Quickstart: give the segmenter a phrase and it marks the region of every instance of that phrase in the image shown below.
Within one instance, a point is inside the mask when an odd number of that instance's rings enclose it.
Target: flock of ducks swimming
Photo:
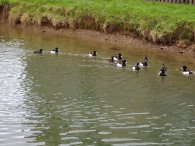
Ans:
[[[116,63],[116,66],[119,67],[126,67],[127,63],[128,62],[124,59],[123,58],[121,53],[120,53],[116,56],[110,56],[112,57],[107,60],[111,63]],[[143,61],[143,62],[138,63],[138,61],[132,68],[132,70],[135,71],[139,71],[141,68],[149,66],[148,65],[148,59],[146,55]],[[190,75],[194,75],[195,73],[195,72],[188,70],[187,66],[182,66],[182,71],[183,75],[187,76]],[[167,68],[163,63],[162,66],[158,74],[160,76],[167,76]],[[59,49],[58,48],[54,48],[56,49],[50,50],[51,55],[52,54],[57,54],[59,53]],[[87,55],[90,57],[95,57],[97,56],[97,52],[95,51],[92,52]],[[32,52],[35,54],[43,54],[43,49],[41,49],[39,50]]]
[[[59,52],[59,48],[54,48],[56,49],[50,50],[51,55],[52,54],[58,54]],[[35,54],[43,54],[43,49],[41,49],[39,50],[32,52]]]

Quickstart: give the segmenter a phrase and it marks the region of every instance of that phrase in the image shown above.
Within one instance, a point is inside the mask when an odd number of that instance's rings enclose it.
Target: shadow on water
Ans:
[[[166,77],[162,76],[163,77],[160,77],[161,82],[163,83],[165,81]]]

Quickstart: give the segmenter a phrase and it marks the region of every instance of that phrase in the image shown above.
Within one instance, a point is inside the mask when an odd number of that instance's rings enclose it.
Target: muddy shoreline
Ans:
[[[48,27],[46,26],[42,27],[38,26],[32,26],[16,25],[15,27],[20,29],[24,29],[31,30],[43,33],[53,33],[59,36],[59,37],[63,37],[75,39],[80,39],[84,40],[97,42],[101,43],[105,43],[112,44],[113,46],[112,50],[118,50],[114,46],[134,47],[135,48],[146,48],[152,50],[158,50],[171,52],[173,53],[185,55],[194,57],[195,55],[195,48],[188,47],[185,41],[179,43],[184,43],[181,45],[186,45],[186,47],[184,48],[178,46],[179,42],[178,44],[165,45],[161,44],[155,44],[148,41],[140,37],[133,34],[131,35],[126,35],[119,33],[106,33],[93,30],[81,29],[71,30],[73,29],[56,29],[52,27]],[[7,23],[3,23],[5,24],[0,24],[6,27],[9,27]],[[194,43],[191,46],[195,47]]]
[[[10,24],[8,19],[2,19],[0,23],[0,26],[5,27],[9,27],[23,29],[39,32],[44,33],[52,33],[58,35],[60,36],[58,37],[63,37],[79,39],[96,42],[112,44],[113,46],[114,47],[110,49],[117,50],[114,45],[119,46],[139,48],[145,49],[143,48],[146,48],[152,50],[159,50],[171,52],[173,53],[185,55],[194,57],[195,55],[195,43],[191,42],[187,40],[181,40],[175,43],[170,43],[172,44],[167,45],[160,43],[157,44],[147,40],[144,38],[132,32],[133,33],[119,32],[111,32],[113,33],[104,32],[88,29],[75,29],[65,28],[57,29],[51,26],[45,25],[46,26],[32,25],[18,24],[13,26]]]

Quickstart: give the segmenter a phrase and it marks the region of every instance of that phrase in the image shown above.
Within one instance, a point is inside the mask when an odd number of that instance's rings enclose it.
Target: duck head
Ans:
[[[114,56],[111,56],[111,61],[115,62],[114,61]]]
[[[56,47],[55,50],[57,52],[59,52],[59,48]]]
[[[122,59],[122,54],[120,53],[119,52],[118,57],[119,60]]]
[[[187,70],[187,66],[182,66],[183,71],[186,72]]]
[[[139,67],[139,63],[137,61],[136,66],[137,67]]]

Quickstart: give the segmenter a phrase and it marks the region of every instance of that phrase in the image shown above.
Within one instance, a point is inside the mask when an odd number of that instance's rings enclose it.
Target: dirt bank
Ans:
[[[78,39],[87,40],[103,43],[109,43],[113,44],[113,48],[111,49],[116,49],[118,48],[114,48],[115,44],[120,46],[128,47],[141,48],[145,48],[153,50],[157,50],[168,51],[185,55],[195,56],[195,45],[190,42],[186,40],[182,40],[180,41],[176,44],[167,45],[159,44],[155,44],[148,41],[134,34],[128,35],[123,34],[125,33],[105,33],[93,30],[79,29],[74,30],[70,29],[60,29],[56,30],[56,28],[44,26],[46,27],[32,26],[18,25],[14,27],[16,27],[38,31],[44,33],[54,33],[60,36],[66,37],[69,38],[74,38]]]

